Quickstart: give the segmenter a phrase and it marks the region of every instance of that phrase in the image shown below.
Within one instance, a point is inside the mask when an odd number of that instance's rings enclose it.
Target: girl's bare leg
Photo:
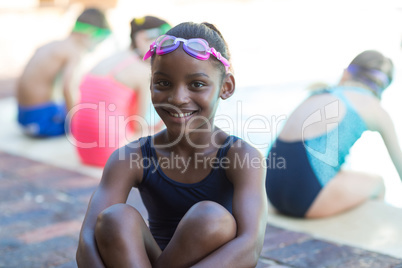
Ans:
[[[98,217],[95,232],[95,236],[99,252],[106,267],[152,267],[155,262],[161,253],[161,251],[151,234],[141,215],[136,209],[129,205],[125,204],[116,204],[104,210]]]
[[[211,201],[203,201],[194,205],[185,215],[180,222],[171,240],[157,261],[156,267],[190,267],[198,262],[223,245],[235,238],[236,234],[236,223],[234,218],[223,206]]]
[[[358,172],[346,171],[340,171],[320,192],[310,207],[306,214],[306,218],[320,218],[334,215],[357,206],[362,203],[371,198],[384,198],[385,188],[383,180],[381,177]]]

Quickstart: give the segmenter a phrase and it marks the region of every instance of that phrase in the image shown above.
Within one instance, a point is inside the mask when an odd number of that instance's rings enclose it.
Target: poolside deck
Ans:
[[[79,231],[89,198],[99,180],[75,171],[65,169],[5,152],[0,152],[0,212],[2,216],[0,223],[0,267],[76,267],[75,256]],[[390,267],[402,267],[402,259],[379,253],[345,245],[318,238],[311,234],[283,229],[268,223],[266,231],[265,241],[258,267]],[[141,202],[137,191],[133,189],[128,202],[140,209],[145,217],[146,212]]]

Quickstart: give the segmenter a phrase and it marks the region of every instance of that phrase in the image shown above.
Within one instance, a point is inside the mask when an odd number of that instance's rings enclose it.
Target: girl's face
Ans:
[[[141,56],[145,55],[145,54],[149,49],[150,46],[155,39],[155,37],[150,38],[149,36],[148,38],[147,32],[144,30],[140,31],[138,31],[135,36],[135,41],[137,49]]]
[[[194,58],[190,56],[180,47],[173,52],[160,56],[156,55],[152,67],[151,89],[152,101],[157,112],[164,122],[169,132],[175,133],[178,135],[191,132],[196,129],[213,129],[213,120],[220,98],[226,99],[233,93],[234,87],[234,80],[232,75],[229,75],[232,87],[228,87],[227,76],[222,84],[222,74],[216,65],[209,60],[203,61]],[[227,88],[231,89],[231,93],[228,95]]]

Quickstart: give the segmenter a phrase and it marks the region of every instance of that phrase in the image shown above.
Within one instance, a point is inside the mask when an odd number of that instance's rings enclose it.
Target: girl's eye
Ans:
[[[192,85],[194,88],[200,88],[204,86],[204,84],[200,82],[193,82]]]
[[[158,81],[156,84],[159,86],[163,87],[167,87],[171,84],[167,81],[163,81],[165,80],[161,81]]]

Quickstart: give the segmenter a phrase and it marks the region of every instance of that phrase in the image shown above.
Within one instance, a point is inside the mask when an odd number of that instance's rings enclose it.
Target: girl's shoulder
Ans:
[[[141,138],[131,142],[126,145],[119,148],[115,150],[109,158],[105,166],[102,177],[116,179],[130,182],[129,184],[133,187],[137,187],[142,182],[143,172],[143,167],[142,163],[143,155],[143,146],[148,138]]]
[[[349,91],[344,93],[344,95],[347,100],[349,104],[358,115],[362,118],[366,125],[368,129],[374,131],[378,131],[381,124],[384,119],[388,117],[388,114],[381,104],[380,100],[369,92],[363,91]]]
[[[147,152],[152,145],[151,146],[152,140],[152,136],[145,136],[138,139],[128,143],[124,146],[119,148],[119,154],[122,155],[126,156],[126,158],[133,159],[134,157],[139,158],[147,157]]]
[[[236,136],[230,136],[230,138],[232,142],[230,148],[228,149],[227,156],[229,159],[238,160],[241,158],[247,159],[254,158],[261,158],[263,157],[260,151],[250,144],[244,140]]]
[[[225,162],[226,166],[225,173],[228,180],[235,184],[242,185],[243,188],[245,183],[251,177],[263,179],[263,175],[266,165],[266,159],[259,150],[247,142],[242,139],[238,138],[233,144],[228,151],[226,157]]]
[[[107,166],[118,166],[122,168],[132,167],[135,161],[142,161],[142,159],[148,157],[148,152],[150,145],[150,139],[151,135],[146,137],[143,137],[129,143],[115,150],[109,158]]]

